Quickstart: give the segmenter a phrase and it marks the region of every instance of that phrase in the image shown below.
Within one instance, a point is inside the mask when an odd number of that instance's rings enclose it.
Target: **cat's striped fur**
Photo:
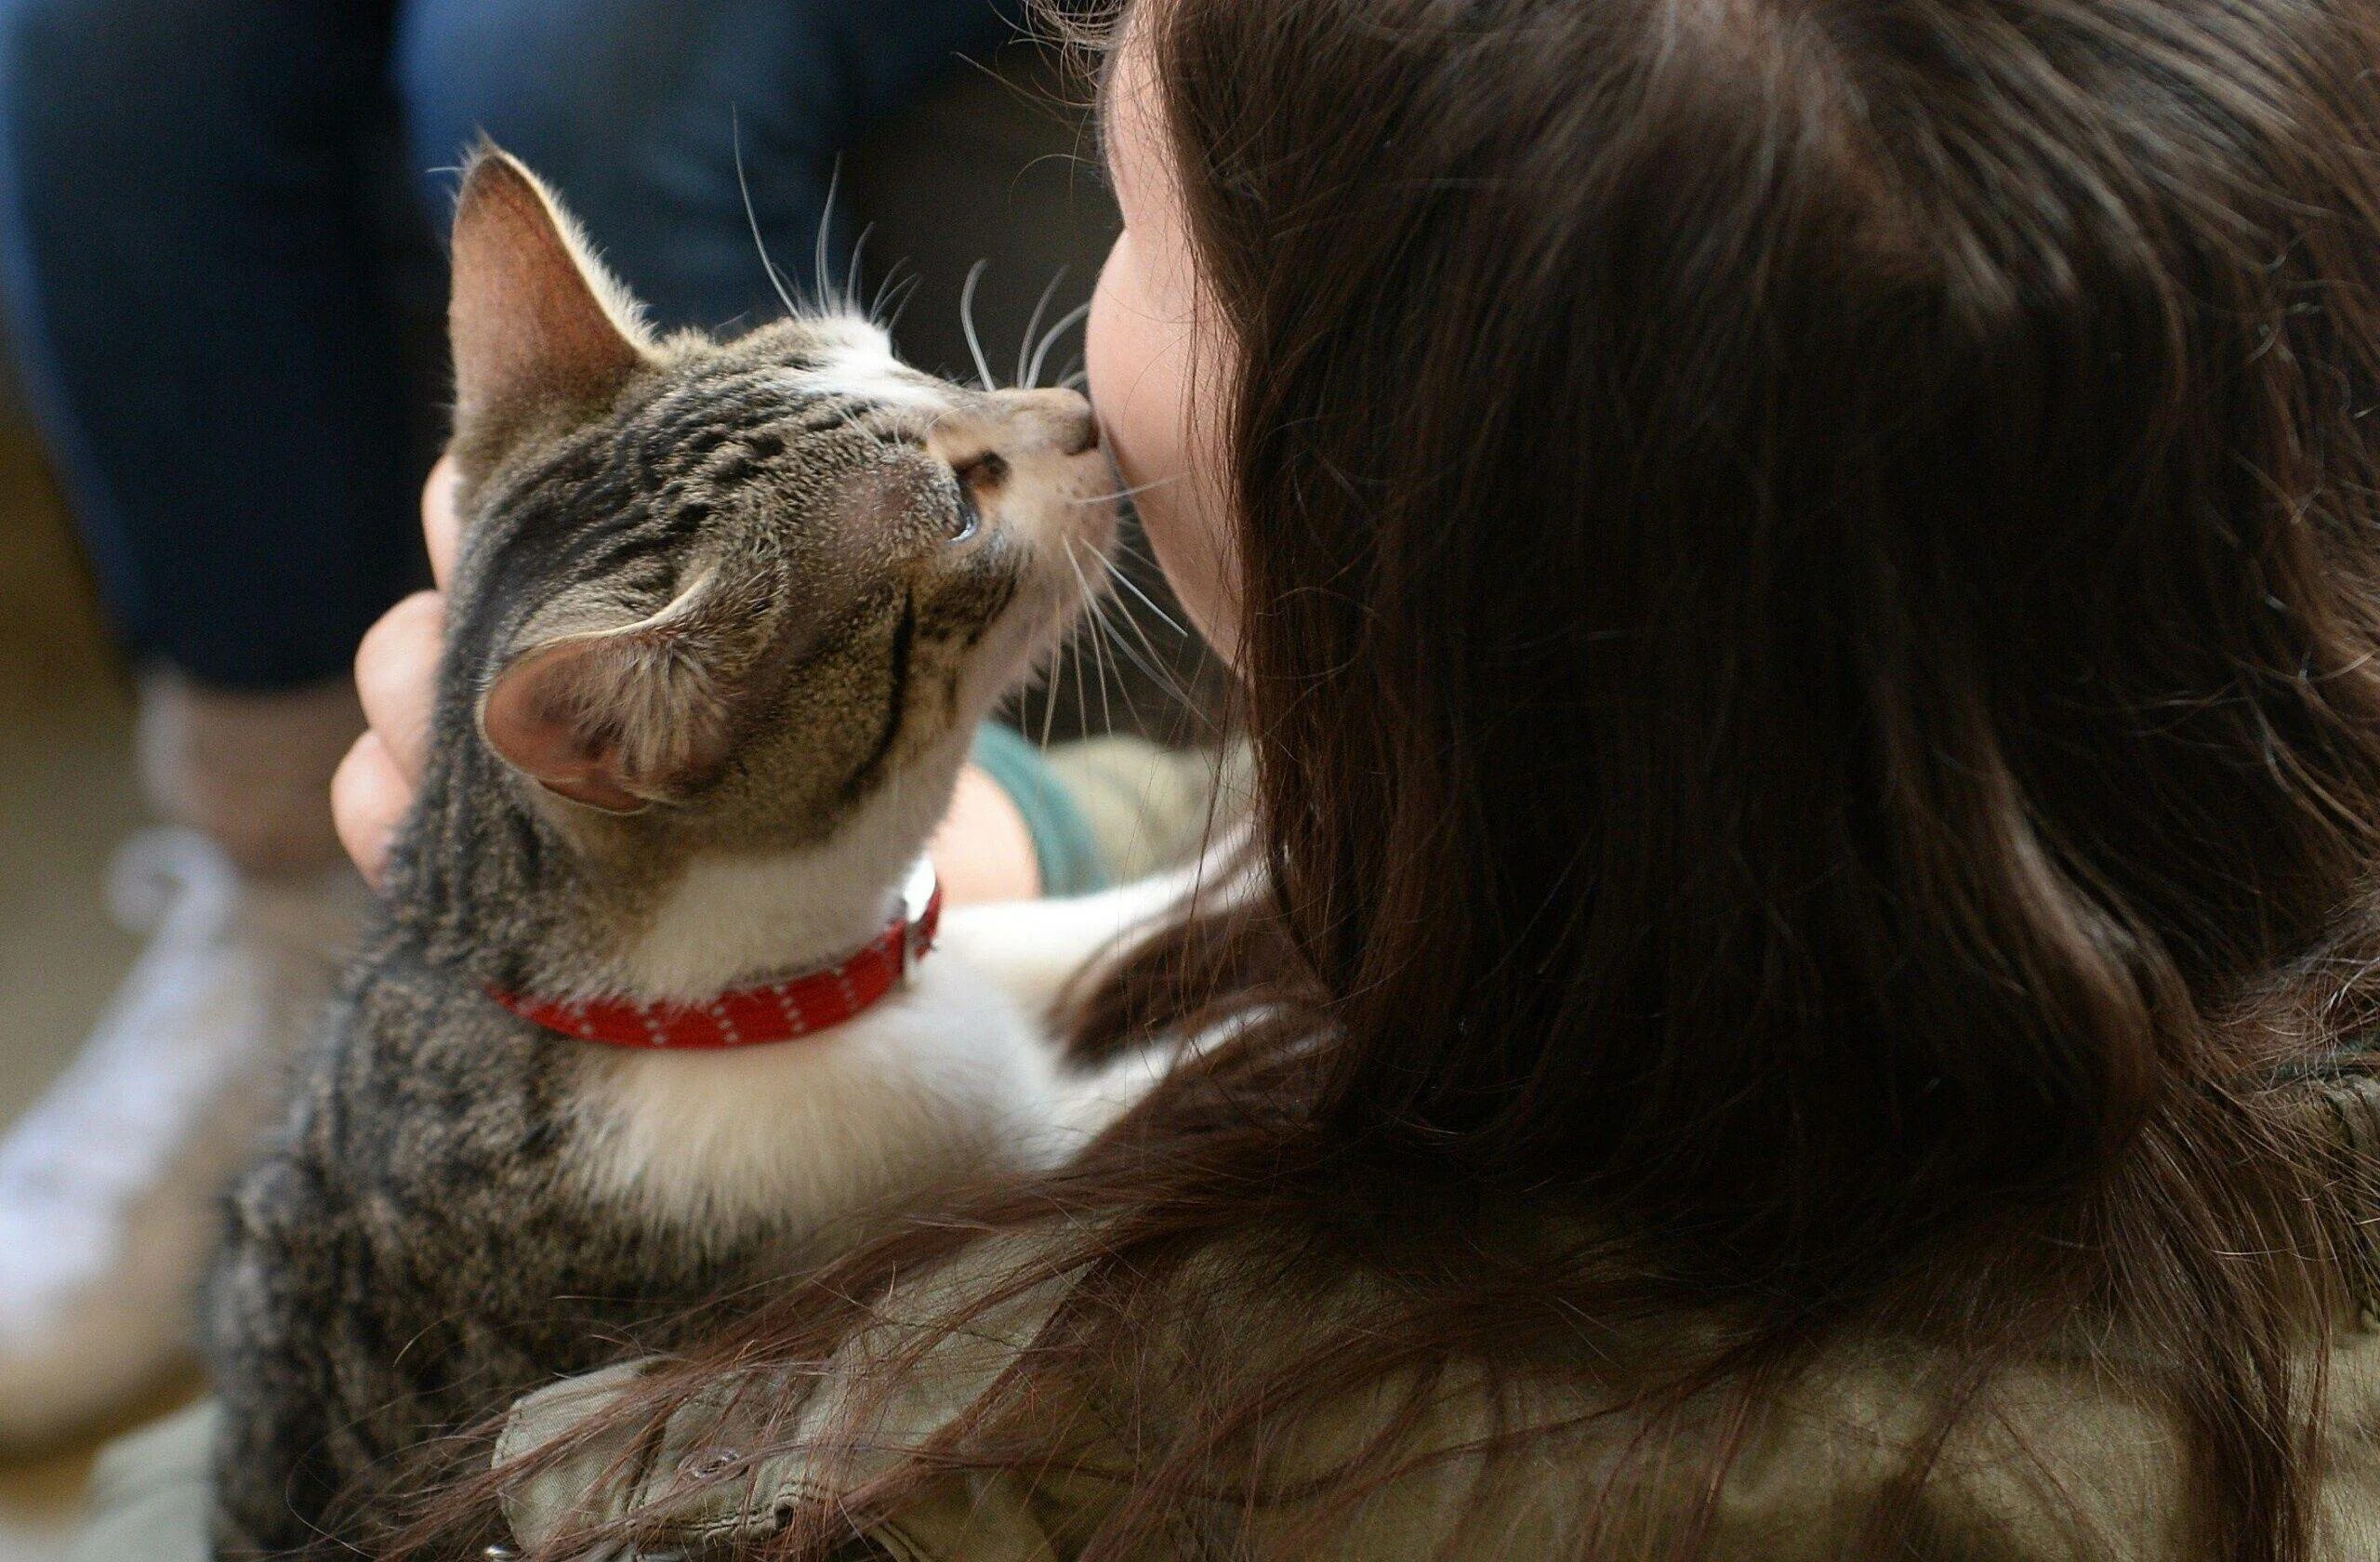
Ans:
[[[976,721],[1065,630],[1083,589],[1070,554],[1109,547],[1114,518],[1087,408],[1070,392],[971,392],[903,368],[866,321],[828,317],[780,321],[724,345],[690,336],[655,340],[526,171],[488,152],[468,172],[456,225],[455,332],[465,548],[453,590],[429,773],[392,871],[390,911],[303,1072],[285,1131],[238,1191],[210,1305],[212,1358],[230,1420],[218,1464],[221,1553],[268,1556],[363,1536],[423,1449],[546,1380],[672,1340],[682,1313],[814,1257],[939,1185],[1046,1150],[1061,1082],[1016,1006],[961,960],[930,959],[909,990],[827,1037],[731,1054],[622,1054],[545,1033],[492,1002],[483,989],[688,999],[843,955],[881,929],[901,878],[943,812]]]

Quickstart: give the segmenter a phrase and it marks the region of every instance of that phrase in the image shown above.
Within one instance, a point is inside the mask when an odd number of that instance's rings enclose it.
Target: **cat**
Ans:
[[[354,1535],[433,1442],[550,1379],[670,1344],[686,1312],[823,1257],[940,1186],[1055,1153],[1114,1103],[1063,1074],[1029,1013],[1116,924],[1097,908],[1052,911],[1041,933],[1008,926],[1009,979],[923,947],[929,909],[914,874],[980,721],[1065,634],[1115,537],[1113,482],[1087,402],[1069,390],[970,391],[903,366],[866,319],[799,314],[723,343],[695,333],[656,338],[549,192],[509,155],[483,147],[465,170],[454,230],[455,456],[464,526],[426,774],[389,875],[389,909],[300,1072],[287,1122],[234,1191],[207,1304],[207,1347],[226,1412],[216,1461],[218,1555],[284,1556]],[[878,977],[903,967],[881,999],[816,1034],[759,1045],[641,1050],[560,1033],[576,1023],[692,1024],[707,1045],[743,1011],[714,1001],[813,968]]]

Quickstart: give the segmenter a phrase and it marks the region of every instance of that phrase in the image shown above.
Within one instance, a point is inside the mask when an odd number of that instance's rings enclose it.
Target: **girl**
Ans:
[[[1097,295],[1090,369],[1114,452],[1179,592],[1235,666],[1257,765],[1258,897],[1193,910],[1103,975],[1076,1015],[1086,1052],[1168,1035],[1192,1043],[1153,1094],[1073,1167],[852,1258],[709,1357],[549,1390],[516,1413],[488,1493],[536,1556],[592,1546],[983,1557],[2351,1558],[2380,1548],[2380,1368],[2368,1305],[2380,840],[2380,18],[2370,0],[1138,0],[1111,34],[1102,114],[1126,226]],[[359,827],[402,774],[384,749],[346,788]],[[426,653],[382,642],[374,678],[424,684]]]

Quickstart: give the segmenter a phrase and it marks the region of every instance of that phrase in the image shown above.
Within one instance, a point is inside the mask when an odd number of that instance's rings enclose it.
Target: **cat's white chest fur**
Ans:
[[[1168,1045],[1130,1052],[1089,1074],[1064,1070],[1045,1019],[1061,987],[1084,966],[1179,902],[1196,880],[1195,867],[1082,899],[955,908],[944,920],[942,947],[918,963],[902,989],[856,1018],[816,1037],[725,1051],[642,1052],[589,1049],[574,1112],[581,1131],[576,1172],[591,1197],[666,1229],[700,1232],[729,1245],[766,1233],[826,1235],[835,1221],[978,1174],[1045,1167],[1064,1159],[1144,1094],[1171,1061]],[[722,930],[742,922],[713,901],[703,920]],[[738,895],[726,909],[749,915]],[[716,960],[723,944],[700,945]]]
[[[582,1132],[578,1172],[591,1194],[668,1228],[713,1233],[729,1242],[764,1231],[807,1231],[912,1193],[998,1168],[1045,1164],[1061,1153],[1059,1086],[1049,1046],[1000,990],[960,960],[929,958],[903,988],[856,1018],[822,1034],[789,1041],[714,1052],[618,1052],[587,1059],[575,1112]]]
[[[622,954],[614,976],[617,986],[653,1001],[699,1004],[721,992],[798,964],[802,951],[849,951],[880,933],[899,898],[897,890],[853,887],[899,885],[916,849],[904,843],[903,834],[924,827],[887,802],[868,812],[871,824],[887,816],[904,830],[851,827],[820,845],[753,856],[704,856],[690,862],[642,933]]]

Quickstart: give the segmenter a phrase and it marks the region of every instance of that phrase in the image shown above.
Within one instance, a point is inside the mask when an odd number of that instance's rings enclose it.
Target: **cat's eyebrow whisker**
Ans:
[[[839,192],[842,158],[839,152],[833,163],[828,188],[820,217],[813,245],[813,288],[819,299],[822,311],[830,294],[828,261],[828,245],[834,210]]]
[[[895,279],[899,277],[904,261],[896,259],[879,281],[866,311],[868,320],[881,324],[884,303]]]
[[[1062,264],[1055,271],[1035,304],[1019,344],[1014,382],[1020,389],[1032,389],[1035,381],[1027,373],[1028,356],[1031,352],[1041,321],[1049,304],[1067,272],[1067,268]]]
[[[861,309],[858,292],[861,266],[866,245],[875,231],[875,223],[865,226],[847,258],[845,273],[839,301],[841,311],[845,314],[866,318],[867,314]],[[826,285],[822,276],[822,293]]]
[[[1065,331],[1087,317],[1092,305],[1087,299],[1051,324],[1047,335],[1043,337],[1034,351],[1024,383],[1029,388],[1038,384],[1051,349]]]
[[[757,218],[741,152],[740,129],[732,108],[731,113],[734,159],[740,194],[756,248],[773,288],[790,317],[798,317],[801,312],[785,278],[768,253]]]
[[[893,295],[891,316],[879,323],[888,335],[895,332],[906,309],[925,279],[922,272],[906,277]]]
[[[979,259],[970,268],[962,286],[960,311],[963,332],[980,378],[981,388],[987,392],[996,389],[973,316],[973,299],[982,276],[989,265],[988,259]]]

